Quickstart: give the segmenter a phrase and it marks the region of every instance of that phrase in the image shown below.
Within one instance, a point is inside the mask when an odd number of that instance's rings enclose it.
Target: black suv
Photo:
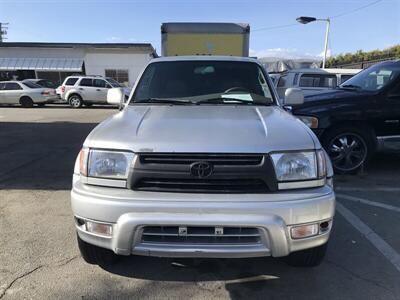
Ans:
[[[317,135],[331,158],[335,170],[340,173],[350,173],[355,171],[365,164],[375,151],[386,148],[400,149],[400,60],[380,63],[364,70],[345,82],[336,89],[318,94],[307,96],[303,105],[293,108],[293,113],[309,126]]]

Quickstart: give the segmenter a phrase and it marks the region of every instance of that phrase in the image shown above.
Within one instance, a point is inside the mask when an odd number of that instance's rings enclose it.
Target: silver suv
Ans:
[[[276,93],[268,76],[257,61],[249,58],[208,56],[154,58],[142,74],[130,98],[121,111],[98,125],[88,136],[75,163],[71,198],[80,251],[87,263],[106,264],[123,255],[141,255],[167,257],[215,257],[222,258],[267,256],[285,257],[291,265],[314,266],[320,263],[325,253],[335,211],[335,197],[332,185],[332,167],[329,159],[312,131],[278,104]],[[287,106],[303,103],[302,92],[296,89],[287,89],[285,100]],[[111,93],[109,101],[124,101],[121,93]]]
[[[117,88],[122,87],[118,82],[111,78],[106,78],[99,76],[81,76],[70,76],[65,79],[62,85],[58,89],[61,99],[68,102],[71,107],[75,108],[79,108],[83,105],[87,106],[91,106],[93,104],[107,104],[107,95],[108,89],[113,88]]]

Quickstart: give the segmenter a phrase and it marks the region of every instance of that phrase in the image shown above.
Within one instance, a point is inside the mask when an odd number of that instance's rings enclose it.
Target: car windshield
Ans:
[[[21,83],[29,88],[35,89],[38,88],[44,88],[38,84],[35,83],[30,81],[25,81]]]
[[[380,90],[386,86],[394,80],[400,75],[400,64],[390,64],[376,65],[365,70],[357,74],[340,85],[340,88],[345,89],[356,89],[370,91],[376,91]]]
[[[181,61],[159,62],[150,64],[146,69],[141,78],[135,91],[131,104],[140,103],[162,103],[185,104],[200,104],[204,103],[219,104],[247,104],[268,105],[274,102],[273,100],[270,89],[262,69],[256,63],[250,62],[224,61]]]
[[[112,78],[106,78],[108,82],[112,85],[112,87],[116,88],[118,87],[122,87],[122,85]]]

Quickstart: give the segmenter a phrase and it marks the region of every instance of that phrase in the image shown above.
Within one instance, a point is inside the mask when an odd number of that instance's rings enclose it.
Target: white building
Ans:
[[[132,86],[141,71],[150,59],[157,56],[154,49],[151,44],[143,43],[62,43],[11,42],[0,43],[0,80],[16,79],[21,80],[31,78],[39,78],[48,79],[59,84],[68,76],[74,74],[99,75],[113,78],[119,82]]]

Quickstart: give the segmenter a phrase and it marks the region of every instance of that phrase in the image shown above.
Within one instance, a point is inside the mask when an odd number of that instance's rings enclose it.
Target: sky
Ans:
[[[311,16],[319,18],[331,17],[331,31],[328,51],[333,55],[360,50],[366,51],[386,48],[400,43],[400,0],[229,0],[67,0],[0,0],[0,22],[9,23],[8,42],[87,42],[133,43],[151,42],[160,55],[160,25],[164,22],[236,22],[249,23],[251,27],[250,42],[250,55],[261,57],[283,57],[287,58],[318,57],[323,54],[325,22],[315,22],[305,25],[295,22],[298,16]]]

